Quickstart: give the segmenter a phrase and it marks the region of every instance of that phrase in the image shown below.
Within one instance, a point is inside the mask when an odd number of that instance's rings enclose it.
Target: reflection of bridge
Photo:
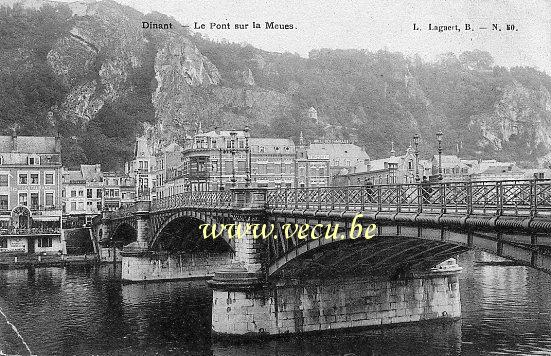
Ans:
[[[432,267],[470,248],[481,249],[551,273],[551,251],[548,236],[551,226],[551,180],[388,185],[339,188],[303,188],[272,190],[256,188],[237,188],[230,191],[185,193],[152,202],[139,202],[129,209],[104,215],[100,224],[97,220],[94,230],[102,243],[107,244],[117,241],[126,245],[123,251],[123,276],[130,280],[214,276],[213,330],[223,333],[282,333],[411,321],[442,316],[459,316],[459,302],[455,269],[448,268],[430,272]],[[200,236],[198,226],[202,223],[248,223],[272,223],[279,238],[255,239],[248,235],[238,240],[205,240]],[[341,235],[349,232],[354,215],[363,213],[362,225],[377,224],[377,236],[372,239],[327,239],[311,232],[315,225],[339,224]],[[283,225],[288,223],[311,226],[305,231],[309,239],[283,238]]]

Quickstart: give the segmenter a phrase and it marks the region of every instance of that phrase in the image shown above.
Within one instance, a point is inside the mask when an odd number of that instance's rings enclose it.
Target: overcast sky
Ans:
[[[305,57],[312,48],[354,48],[371,50],[385,49],[411,54],[417,53],[429,61],[446,52],[459,53],[466,50],[479,49],[489,51],[495,59],[496,64],[507,66],[522,65],[534,66],[551,74],[551,0],[498,1],[494,0],[451,0],[402,0],[395,1],[351,0],[323,1],[315,0],[199,0],[182,1],[176,0],[115,0],[120,3],[129,5],[143,12],[158,11],[172,16],[182,23],[193,26],[194,22],[205,23],[208,28],[210,22],[236,24],[258,22],[273,21],[284,24],[293,24],[297,29],[288,30],[249,29],[245,30],[196,30],[214,39],[226,39],[232,42],[246,42],[265,50],[279,52],[296,52]],[[428,32],[428,23],[439,25],[461,25],[462,32]],[[494,23],[501,27],[503,31],[479,30],[479,26],[491,28]],[[465,23],[470,23],[477,31],[464,31]],[[517,31],[506,31],[505,24],[514,24]],[[413,22],[420,27],[422,31],[413,31]]]

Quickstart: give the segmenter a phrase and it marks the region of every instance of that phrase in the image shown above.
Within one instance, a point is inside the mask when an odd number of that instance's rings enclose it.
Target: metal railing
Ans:
[[[231,206],[232,200],[232,192],[228,190],[229,191],[204,191],[186,192],[159,199],[153,201],[151,207],[151,211],[166,210],[186,206],[197,207],[226,208]]]
[[[539,215],[551,215],[551,180],[512,180],[506,181],[462,182],[441,182],[362,186],[306,188],[290,188],[268,189],[266,197],[266,208],[272,210],[298,210],[376,212],[445,213],[466,214],[534,216]],[[151,204],[151,211],[167,210],[182,207],[230,208],[232,204],[232,191],[206,191],[186,192],[155,200]],[[131,216],[137,210],[135,205],[108,214],[112,218]]]
[[[59,234],[61,230],[58,228],[15,228],[11,227],[9,228],[0,228],[0,235],[32,235],[53,234]]]
[[[551,215],[551,180],[517,180],[513,181],[471,182],[445,182],[363,186],[279,189],[269,190],[267,194],[267,208],[272,209],[299,209],[324,211],[331,210],[366,212],[416,212],[498,215],[524,215],[528,216],[543,215]]]

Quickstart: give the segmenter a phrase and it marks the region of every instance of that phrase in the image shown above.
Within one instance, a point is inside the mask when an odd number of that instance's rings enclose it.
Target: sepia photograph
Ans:
[[[335,0],[324,2],[313,0],[0,0],[0,356],[105,355],[317,356],[444,355],[551,355],[551,0]]]

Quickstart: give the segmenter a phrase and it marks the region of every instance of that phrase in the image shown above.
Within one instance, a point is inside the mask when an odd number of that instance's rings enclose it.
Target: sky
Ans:
[[[306,0],[183,0],[115,0],[120,3],[131,6],[145,13],[155,11],[170,15],[193,30],[194,23],[204,23],[207,28],[203,30],[194,30],[214,39],[240,43],[244,42],[268,51],[297,53],[306,58],[310,50],[322,48],[357,49],[398,51],[408,55],[418,54],[426,60],[436,60],[442,53],[453,52],[458,54],[464,51],[478,49],[490,52],[499,66],[533,66],[551,75],[551,0],[456,0],[452,1],[446,0],[336,0],[332,1]],[[266,21],[293,25],[293,30],[268,30],[263,27]],[[456,30],[441,32],[428,30],[428,25],[458,25],[462,32]],[[229,23],[233,29],[209,29],[210,23]],[[232,27],[236,24],[249,23],[249,29],[237,30]],[[250,29],[252,21],[262,23],[262,29]],[[464,31],[465,24],[470,24],[476,31]],[[497,24],[502,31],[491,31],[492,24]],[[515,26],[515,31],[506,31],[507,23]],[[421,31],[413,31],[414,22]]]

